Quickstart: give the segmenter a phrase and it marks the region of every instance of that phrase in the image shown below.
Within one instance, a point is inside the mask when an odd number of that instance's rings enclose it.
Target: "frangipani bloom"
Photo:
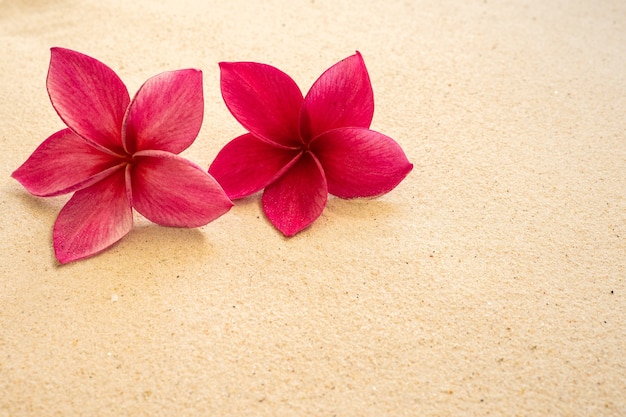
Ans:
[[[374,113],[373,91],[362,56],[358,52],[331,67],[318,78],[304,98],[294,80],[278,69],[268,65],[250,62],[221,63],[221,90],[225,102],[232,115],[250,132],[232,140],[218,154],[208,171],[220,182],[231,199],[242,198],[263,189],[262,204],[268,219],[285,235],[292,236],[308,226],[320,216],[326,204],[329,193],[341,198],[372,197],[389,192],[401,182],[412,168],[403,151],[393,139],[369,129]]]
[[[218,183],[199,166],[177,155],[192,144],[200,129],[203,117],[203,97],[202,72],[190,69],[162,73],[146,81],[131,101],[124,83],[111,69],[93,58],[67,49],[53,48],[47,80],[47,89],[53,106],[67,127],[46,139],[12,175],[31,193],[38,196],[51,196],[75,192],[60,212],[53,228],[53,243],[57,260],[64,263],[93,255],[105,249],[123,237],[131,230],[133,222],[132,208],[154,223],[165,226],[194,227],[205,225],[228,211],[232,204]]]

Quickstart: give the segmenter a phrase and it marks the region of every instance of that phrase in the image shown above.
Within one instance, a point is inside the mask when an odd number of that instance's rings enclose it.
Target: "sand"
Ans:
[[[626,5],[620,1],[358,1],[354,0],[234,1],[166,0],[162,1],[0,0],[1,81],[0,120],[0,234],[0,416],[301,416],[617,416],[626,414]],[[372,127],[398,141],[416,168],[394,191],[376,199],[344,200],[331,197],[320,219],[296,237],[286,239],[263,217],[259,193],[238,202],[228,214],[201,228],[188,230],[159,227],[137,215],[134,230],[115,246],[93,258],[61,266],[55,259],[50,236],[56,216],[70,195],[44,199],[29,195],[10,175],[44,139],[64,126],[48,100],[45,84],[51,46],[67,47],[98,58],[117,72],[133,94],[146,79],[166,69],[201,68],[204,78],[205,120],[196,142],[182,155],[207,168],[223,145],[245,131],[227,111],[219,92],[219,61],[256,61],[273,65],[292,75],[304,92],[327,67],[358,50],[363,54],[375,92],[376,110]]]

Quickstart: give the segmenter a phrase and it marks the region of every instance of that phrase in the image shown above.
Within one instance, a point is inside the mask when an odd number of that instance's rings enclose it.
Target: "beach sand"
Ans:
[[[617,416],[626,414],[626,5],[620,1],[412,1],[300,0],[234,1],[166,0],[162,1],[4,0],[0,2],[1,81],[0,120],[0,234],[0,416],[464,416]],[[51,234],[56,215],[70,197],[35,198],[10,176],[46,137],[65,127],[48,100],[45,81],[53,45],[77,50],[104,62],[121,76],[132,96],[146,79],[163,71],[194,67],[203,70],[205,105],[204,125],[194,144],[181,155],[207,168],[225,143],[246,132],[230,114],[219,93],[219,61],[254,61],[270,64],[288,73],[305,93],[322,71],[358,50],[364,57],[374,90],[376,109],[371,128],[396,139],[415,168],[394,191],[374,199],[343,200],[331,196],[321,218],[293,238],[286,238],[265,219],[258,194],[238,201],[228,214],[201,228],[188,230],[158,227],[136,214],[134,229],[112,248],[92,258],[61,266],[54,257]]]

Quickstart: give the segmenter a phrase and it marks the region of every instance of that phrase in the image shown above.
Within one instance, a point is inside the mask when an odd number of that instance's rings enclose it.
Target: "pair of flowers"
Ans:
[[[304,98],[295,82],[285,73],[269,65],[250,62],[220,63],[222,96],[230,112],[248,132],[226,144],[207,171],[178,155],[193,143],[201,127],[204,113],[202,72],[194,69],[165,72],[148,79],[131,100],[126,87],[113,70],[94,58],[65,48],[52,48],[47,87],[52,105],[67,127],[46,139],[12,175],[32,194],[45,197],[75,192],[59,213],[53,229],[53,245],[57,260],[64,263],[94,255],[118,241],[133,228],[132,207],[147,219],[160,225],[178,227],[200,227],[225,214],[234,205],[231,201],[263,190],[262,205],[267,218],[286,236],[292,236],[307,227],[321,215],[329,193],[342,198],[369,197],[383,194],[395,188],[413,168],[394,139],[369,129],[374,112],[373,91],[363,59],[358,52],[334,65],[322,74]]]

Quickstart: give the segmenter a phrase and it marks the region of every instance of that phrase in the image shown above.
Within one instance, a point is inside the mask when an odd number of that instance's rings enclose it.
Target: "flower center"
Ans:
[[[133,165],[135,162],[135,160],[134,155],[128,154],[129,153],[124,153],[120,158],[123,164],[124,163],[129,165]]]

